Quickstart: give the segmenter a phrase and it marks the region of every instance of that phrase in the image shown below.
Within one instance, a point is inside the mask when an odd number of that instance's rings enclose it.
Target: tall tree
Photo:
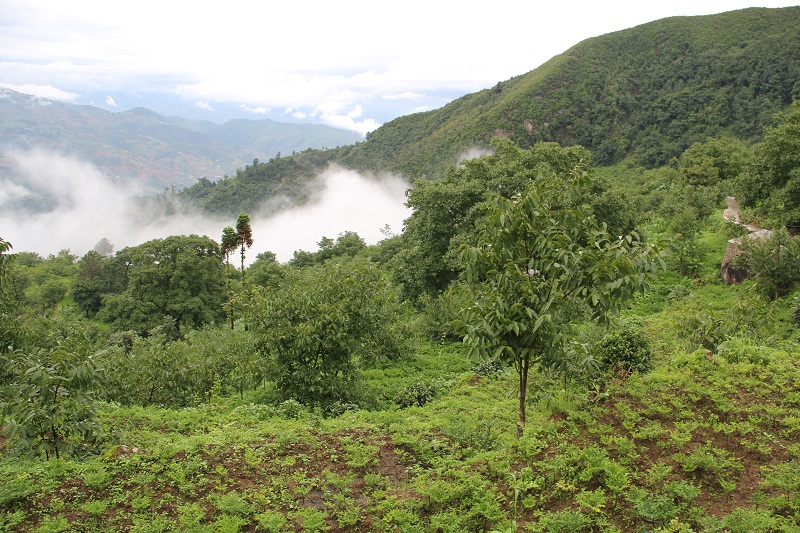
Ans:
[[[484,216],[479,222],[475,244],[463,248],[461,258],[469,281],[474,284],[474,302],[462,311],[461,326],[470,355],[485,359],[494,358],[513,365],[519,375],[519,417],[516,436],[521,437],[525,426],[528,376],[535,367],[565,372],[567,364],[567,348],[572,323],[580,319],[587,309],[593,318],[603,320],[611,313],[619,310],[625,300],[646,287],[647,280],[663,263],[656,248],[642,244],[634,233],[625,237],[610,236],[605,228],[583,213],[580,201],[583,190],[590,186],[591,174],[580,166],[567,175],[541,176],[529,184],[519,196],[509,199],[496,194],[482,205]]]
[[[235,229],[227,225],[223,230],[221,241],[221,250],[225,258],[226,278],[226,289],[228,301],[228,311],[231,327],[233,330],[235,325],[234,314],[233,293],[231,285],[230,264],[229,259],[231,254],[239,246],[239,237]]]
[[[244,274],[245,249],[251,247],[253,243],[253,238],[249,214],[243,212],[238,215],[236,226],[236,233],[238,237],[238,244],[240,245],[241,259],[241,270]]]
[[[73,300],[84,310],[87,318],[98,312],[102,305],[102,299],[107,290],[107,283],[104,273],[104,256],[96,250],[90,250],[78,261],[78,272],[72,284],[71,292]]]
[[[252,231],[251,227],[249,214],[243,212],[238,215],[236,226],[236,233],[237,235],[241,253],[241,267],[242,283],[245,299],[247,299],[249,291],[247,286],[245,269],[244,265],[245,259],[245,249],[251,247],[253,243]],[[248,325],[246,321],[244,325],[245,330],[248,330]],[[256,165],[258,161],[254,161],[254,165]]]

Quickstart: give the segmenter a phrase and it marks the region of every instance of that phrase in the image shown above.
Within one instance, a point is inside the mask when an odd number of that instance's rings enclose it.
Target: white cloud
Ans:
[[[424,95],[420,93],[408,91],[395,94],[385,94],[381,96],[383,99],[390,100],[416,100],[420,99],[424,97]]]
[[[111,97],[110,95],[106,97],[105,103],[110,106],[113,107],[117,107],[117,105],[115,101],[112,96]]]
[[[387,224],[398,235],[402,230],[403,220],[410,215],[410,211],[405,205],[405,192],[409,185],[405,180],[391,176],[366,176],[344,168],[331,166],[319,178],[320,187],[312,201],[306,205],[290,209],[268,218],[257,215],[252,225],[256,242],[253,248],[252,256],[267,250],[275,252],[281,262],[290,260],[295,250],[317,251],[317,244],[323,236],[334,238],[347,231],[355,231],[370,245],[384,239],[381,229]]]
[[[383,4],[361,0],[309,0],[299,8],[297,3],[231,0],[221,9],[190,9],[186,3],[142,0],[122,17],[116,4],[91,0],[0,0],[3,25],[0,34],[0,81],[17,86],[49,87],[64,97],[95,92],[139,94],[166,92],[181,95],[191,102],[229,102],[255,109],[285,109],[313,116],[321,106],[334,102],[346,110],[362,104],[363,114],[349,126],[363,132],[376,126],[376,108],[392,100],[392,114],[443,104],[429,95],[443,95],[451,99],[527,72],[584,39],[670,16],[707,14],[749,7],[752,0],[675,0],[671,2],[576,1],[550,3],[501,0],[488,8],[472,9],[452,0],[409,0],[391,12],[389,24]],[[318,112],[317,116],[345,126],[347,112]],[[794,5],[797,0],[762,0],[758,4],[771,7]]]
[[[83,255],[103,237],[109,238],[117,250],[153,239],[176,235],[200,234],[218,240],[223,228],[236,222],[183,208],[180,215],[167,217],[156,213],[143,213],[133,198],[138,192],[112,182],[91,164],[60,154],[36,150],[26,152],[16,151],[3,154],[14,162],[14,176],[0,185],[0,237],[12,243],[16,251],[31,251],[46,255],[68,247],[74,254]],[[295,250],[315,251],[322,236],[334,237],[346,231],[355,231],[371,245],[384,238],[379,230],[388,224],[396,234],[401,231],[403,221],[410,213],[404,204],[407,181],[391,176],[366,176],[338,167],[331,167],[317,179],[318,190],[307,204],[275,214],[274,208],[251,214],[255,243],[247,258],[250,262],[262,251],[273,251],[281,261],[290,260]],[[13,209],[12,204],[35,194],[55,197],[58,203],[52,211],[38,214],[24,214]]]
[[[257,114],[267,114],[272,110],[268,107],[261,106],[259,107],[253,107],[243,104],[239,107],[245,111]]]
[[[78,94],[56,88],[51,85],[45,85],[25,84],[19,85],[4,83],[0,83],[0,88],[5,88],[13,90],[17,92],[31,95],[52,100],[67,101],[72,101],[79,96]]]
[[[202,100],[198,101],[197,100],[194,104],[196,107],[210,111],[214,111],[210,103],[206,101]]]

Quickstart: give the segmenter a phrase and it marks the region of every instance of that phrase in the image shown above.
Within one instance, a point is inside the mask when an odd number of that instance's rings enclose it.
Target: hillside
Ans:
[[[595,164],[608,165],[629,156],[648,166],[662,165],[681,154],[691,144],[722,132],[748,141],[757,141],[774,114],[790,103],[800,77],[800,7],[777,9],[754,8],[708,16],[669,18],[586,40],[528,73],[499,83],[495,87],[462,97],[437,110],[401,117],[372,132],[364,142],[314,155],[317,160],[333,161],[363,171],[400,173],[410,179],[443,177],[447,168],[470,149],[487,147],[491,136],[508,137],[524,148],[538,141],[556,141],[564,145],[580,144],[591,150]],[[301,155],[296,166],[301,175],[263,168],[266,174],[275,173],[295,181],[315,165],[303,164]],[[253,201],[267,197],[270,191],[249,188],[248,198]],[[218,198],[203,206],[236,204],[231,198]],[[237,189],[236,181],[225,186],[230,191]]]
[[[398,118],[370,135],[369,141],[350,148],[339,159],[343,164],[405,173],[412,176],[440,177],[461,153],[475,146],[485,147],[492,136],[508,137],[524,148],[538,141],[556,141],[563,145],[579,144],[592,150],[595,164],[610,164],[632,154],[648,165],[665,164],[694,142],[724,132],[746,140],[757,139],[773,114],[791,102],[792,91],[800,76],[800,7],[780,9],[749,9],[710,16],[670,18],[586,40],[527,74],[497,84],[492,88],[466,96],[436,111]]]
[[[146,108],[135,108],[125,112],[111,113],[95,107],[70,104],[22,94],[4,88],[0,92],[0,134],[3,140],[3,148],[39,148],[75,155],[94,164],[109,176],[132,181],[156,193],[170,186],[189,186],[202,176],[219,178],[258,158],[266,159],[280,152],[289,153],[306,149],[332,147],[353,143],[361,139],[357,133],[319,125],[284,124],[268,120],[237,120],[222,124],[163,116]]]

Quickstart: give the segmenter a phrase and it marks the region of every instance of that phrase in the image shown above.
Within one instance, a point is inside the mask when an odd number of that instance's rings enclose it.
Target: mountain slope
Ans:
[[[753,8],[707,16],[669,18],[586,40],[528,73],[458,99],[437,110],[397,118],[368,135],[367,141],[313,154],[301,154],[269,162],[226,181],[225,187],[186,191],[186,195],[208,210],[237,213],[237,197],[247,197],[247,205],[257,205],[270,196],[279,195],[303,201],[301,182],[309,179],[320,166],[331,161],[360,171],[397,173],[412,180],[421,177],[437,180],[466,153],[487,148],[493,136],[509,137],[524,148],[540,141],[554,141],[564,145],[579,144],[591,149],[595,165],[608,165],[629,156],[648,166],[662,165],[679,156],[690,144],[724,133],[750,142],[759,140],[765,126],[800,93],[800,7],[776,9]]]
[[[694,142],[724,132],[749,140],[757,138],[774,113],[791,102],[792,91],[800,78],[800,7],[777,9],[755,8],[709,16],[669,18],[594,38],[582,42],[533,71],[455,101],[438,110],[398,118],[373,133],[368,141],[347,149],[339,162],[359,168],[396,171],[415,176],[440,177],[459,154],[475,146],[485,146],[493,135],[509,137],[525,148],[538,141],[556,141],[564,145],[580,144],[592,150],[596,164],[608,164],[631,154],[647,165],[664,164]]]
[[[135,181],[143,187],[158,191],[171,185],[184,186],[192,184],[201,176],[218,177],[234,173],[236,169],[258,158],[264,158],[282,152],[341,145],[355,142],[361,138],[357,133],[319,125],[282,124],[272,121],[253,121],[239,120],[221,125],[209,122],[192,121],[163,116],[146,108],[137,108],[121,113],[112,113],[90,106],[80,106],[26,95],[0,88],[0,136],[3,140],[2,148],[34,149],[39,148],[72,154],[93,163],[108,175]]]

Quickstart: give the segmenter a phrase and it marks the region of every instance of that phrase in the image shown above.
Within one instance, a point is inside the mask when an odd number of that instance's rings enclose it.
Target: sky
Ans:
[[[178,0],[139,0],[133,3],[85,0],[0,0],[0,86],[30,94],[121,111],[142,105],[164,114],[178,114],[221,122],[233,117],[321,123],[365,133],[396,117],[443,106],[451,100],[527,72],[584,39],[667,17],[708,14],[750,7],[782,7],[798,4],[797,0],[673,0],[665,2],[495,0],[471,5],[453,1],[407,0],[401,3],[354,0],[307,0],[260,2],[237,0],[208,4]]]

